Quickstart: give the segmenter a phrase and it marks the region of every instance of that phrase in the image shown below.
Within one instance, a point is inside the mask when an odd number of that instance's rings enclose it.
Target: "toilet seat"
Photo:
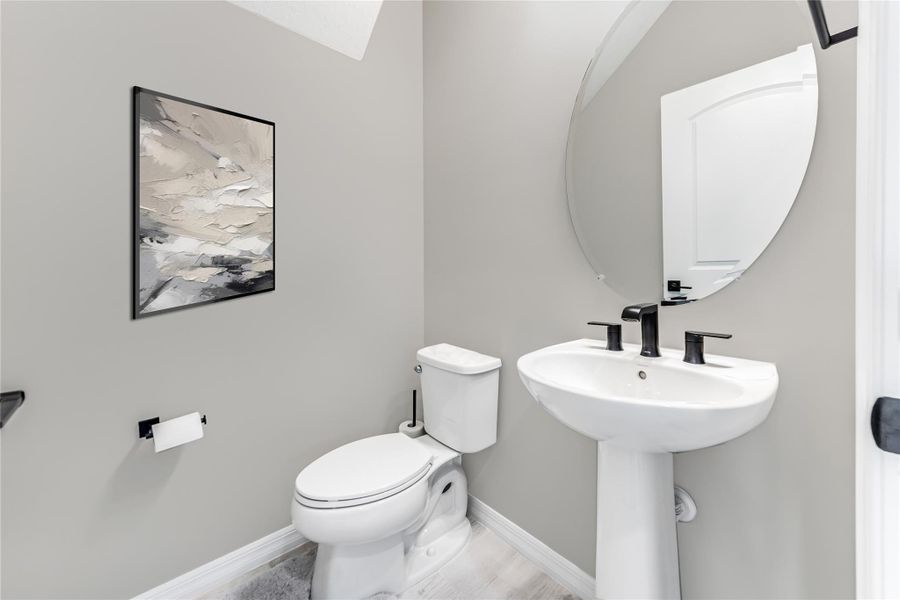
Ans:
[[[355,506],[372,502],[395,495],[412,486],[428,473],[434,460],[433,455],[423,445],[400,433],[393,433],[366,438],[349,443],[324,455],[307,466],[297,477],[295,483],[295,498],[298,503],[311,508],[339,508]]]

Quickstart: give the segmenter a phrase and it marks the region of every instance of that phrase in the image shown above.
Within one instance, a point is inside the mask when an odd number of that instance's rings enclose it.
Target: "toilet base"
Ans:
[[[404,555],[404,543],[401,535],[367,544],[338,546],[319,544],[312,583],[311,598],[317,600],[342,600],[366,598],[378,593],[398,594],[422,581],[445,565],[462,551],[471,536],[471,523],[465,518],[457,526],[426,546],[415,546]]]
[[[440,467],[430,478],[429,500],[419,519],[407,529],[383,539],[363,544],[319,544],[313,575],[311,594],[312,600],[349,600],[366,598],[378,593],[398,594],[432,574],[456,556],[465,546],[471,534],[471,525],[466,517],[467,489],[465,476],[458,457]]]
[[[311,598],[317,600],[337,600],[362,599],[380,592],[396,593],[405,589],[404,545],[402,536],[398,534],[385,539],[370,543],[354,545],[330,545],[320,544],[317,552],[311,587]]]
[[[445,565],[462,551],[471,536],[471,525],[466,518],[454,528],[427,546],[413,548],[404,556],[402,535],[372,543],[350,546],[319,545],[312,583],[311,598],[317,600],[342,600],[366,598],[378,593],[398,594],[422,581]]]
[[[410,550],[405,557],[406,565],[406,579],[402,591],[418,583],[441,568],[461,552],[466,545],[471,535],[471,525],[468,519],[463,519],[457,526],[426,546],[416,547]]]

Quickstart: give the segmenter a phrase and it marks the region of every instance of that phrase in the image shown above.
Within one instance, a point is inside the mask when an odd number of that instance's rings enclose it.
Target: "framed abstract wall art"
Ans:
[[[134,86],[133,103],[133,319],[275,289],[275,126],[273,122]]]

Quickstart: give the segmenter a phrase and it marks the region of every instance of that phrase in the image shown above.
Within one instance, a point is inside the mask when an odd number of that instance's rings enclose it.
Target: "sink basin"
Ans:
[[[582,339],[541,349],[521,357],[517,363],[520,376],[531,395],[551,414],[570,428],[596,440],[635,450],[655,452],[680,452],[712,446],[735,438],[753,429],[765,419],[773,404],[778,385],[778,376],[774,364],[706,354],[706,365],[684,364],[682,351],[662,349],[660,358],[641,357],[637,345],[625,344],[621,352],[606,351],[606,342]]]
[[[519,375],[531,395],[554,417],[574,430],[598,441],[597,502],[596,598],[608,599],[631,598],[673,600],[680,599],[672,454],[719,444],[743,435],[761,423],[771,410],[779,383],[775,364],[706,354],[706,365],[684,364],[681,350],[662,349],[660,358],[641,357],[638,345],[624,344],[621,352],[606,351],[606,341],[583,339],[544,348],[521,357],[518,362]]]

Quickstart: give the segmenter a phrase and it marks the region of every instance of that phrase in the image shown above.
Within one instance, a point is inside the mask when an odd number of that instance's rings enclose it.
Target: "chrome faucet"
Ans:
[[[623,310],[621,318],[625,321],[640,322],[642,335],[642,348],[640,354],[647,357],[659,357],[658,332],[658,305],[655,303],[644,303],[628,306]]]

